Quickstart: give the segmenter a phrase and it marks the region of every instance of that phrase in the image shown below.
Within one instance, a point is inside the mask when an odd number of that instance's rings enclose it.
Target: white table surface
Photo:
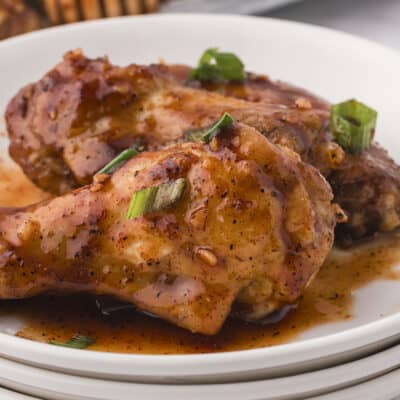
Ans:
[[[293,4],[265,13],[266,16],[310,23],[344,31],[358,35],[395,48],[400,51],[400,0],[303,0],[303,1]]]

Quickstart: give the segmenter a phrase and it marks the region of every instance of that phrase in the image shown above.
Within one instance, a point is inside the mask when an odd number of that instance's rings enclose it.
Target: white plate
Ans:
[[[91,56],[108,54],[113,62],[124,64],[131,62],[155,62],[159,56],[170,62],[195,63],[203,50],[211,45],[238,53],[251,71],[268,72],[272,76],[303,86],[335,102],[350,97],[357,97],[379,110],[378,138],[400,161],[399,106],[400,81],[398,77],[400,58],[397,53],[370,42],[326,29],[276,20],[229,16],[189,15],[154,15],[92,22],[51,29],[0,42],[1,75],[0,111],[23,84],[41,77],[43,73],[59,61],[62,54],[70,48],[81,47]],[[28,341],[0,333],[0,355],[33,364],[84,375],[136,381],[175,382],[204,382],[227,380],[242,380],[274,376],[318,368],[358,357],[395,341],[400,336],[400,281],[375,282],[357,293],[352,320],[324,325],[308,331],[289,344],[269,348],[221,354],[178,356],[152,356],[116,354],[71,350]]]
[[[356,399],[377,400],[400,400],[400,369],[396,369],[396,370],[354,386],[336,391],[328,394],[324,394],[316,397],[309,398],[308,400],[352,400]]]
[[[334,391],[351,387],[391,372],[400,366],[400,345],[387,350],[353,362],[330,368],[287,377],[239,383],[174,385],[168,384],[151,384],[135,383],[79,377],[33,367],[0,358],[0,367],[1,371],[0,384],[11,389],[52,400],[115,400],[128,399],[134,397],[143,400],[188,400],[201,400],[205,399],[216,400],[229,398],[231,400],[254,400],[258,399],[269,400],[298,399],[325,394]],[[395,388],[391,388],[391,393],[396,393]],[[388,399],[381,396],[380,400]],[[364,399],[370,397],[358,397]]]
[[[22,394],[12,391],[2,388],[0,388],[0,398],[3,400],[41,400],[37,398]]]

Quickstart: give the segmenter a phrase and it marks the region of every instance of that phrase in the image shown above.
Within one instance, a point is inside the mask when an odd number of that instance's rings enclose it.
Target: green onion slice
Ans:
[[[187,138],[192,141],[202,141],[206,143],[209,143],[213,137],[214,137],[222,130],[233,124],[235,121],[233,117],[229,113],[225,112],[221,118],[209,128],[203,128],[198,130],[192,131],[187,133]]]
[[[138,154],[139,154],[139,150],[135,148],[130,148],[123,151],[111,161],[96,173],[99,174],[110,174],[112,173],[120,167],[127,161]]]
[[[354,99],[353,99],[331,106],[330,123],[329,128],[336,141],[347,151],[354,154],[359,153],[368,148],[372,141],[375,130],[377,115],[377,111]]]
[[[244,65],[242,62],[235,54],[226,52],[219,52],[217,48],[208,48],[203,54],[200,59],[196,68],[192,69],[190,74],[189,79],[196,79],[200,81],[219,81],[223,80],[234,81],[242,81],[245,77]]]
[[[186,181],[183,177],[178,179],[155,186],[136,191],[132,197],[126,217],[128,219],[132,219],[156,211],[173,206],[181,197],[185,187]]]
[[[90,346],[95,343],[95,339],[92,338],[87,336],[81,335],[75,335],[75,336],[71,338],[71,339],[64,343],[56,341],[50,341],[49,343],[54,345],[78,349],[84,349]]]
[[[103,315],[108,316],[116,312],[122,311],[125,310],[135,310],[136,308],[133,304],[117,300],[118,299],[108,297],[106,296],[98,296],[95,301],[96,305],[98,309]]]

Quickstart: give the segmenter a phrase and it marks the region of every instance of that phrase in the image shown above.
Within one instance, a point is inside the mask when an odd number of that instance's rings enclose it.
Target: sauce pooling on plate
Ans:
[[[24,326],[17,334],[22,337],[43,342],[48,342],[53,340],[65,342],[77,333],[96,338],[96,343],[89,349],[104,351],[128,353],[157,354],[178,354],[216,352],[249,349],[275,345],[289,342],[308,329],[326,323],[352,318],[352,295],[356,289],[378,279],[400,279],[400,273],[395,270],[394,266],[400,259],[400,237],[395,233],[348,251],[334,250],[315,279],[305,292],[297,308],[292,310],[280,321],[262,326],[247,324],[240,321],[228,320],[220,332],[214,336],[207,336],[194,334],[158,319],[127,309],[103,316],[96,305],[95,298],[90,296],[54,296],[50,295],[24,300],[2,301],[0,305],[0,316],[17,315],[23,318]],[[0,169],[0,183],[4,189],[0,201],[1,206],[29,204],[49,197],[34,187],[23,175],[19,169],[8,169],[4,167]]]
[[[216,352],[249,349],[287,343],[308,329],[320,324],[348,319],[352,317],[352,294],[354,290],[376,279],[398,279],[400,274],[391,267],[400,259],[400,238],[394,235],[383,239],[367,249],[364,245],[351,253],[334,252],[323,266],[321,271],[306,291],[297,308],[290,311],[281,321],[263,326],[247,324],[240,321],[228,320],[220,332],[214,336],[196,335],[158,319],[138,313],[129,309],[113,313],[109,316],[102,315],[97,308],[93,297],[85,296],[50,296],[20,301],[11,301],[0,307],[4,312],[22,314],[27,322],[25,327],[17,334],[22,337],[47,342],[51,340],[65,341],[78,332],[96,339],[96,343],[89,348],[95,350],[128,353],[159,354],[178,354]]]

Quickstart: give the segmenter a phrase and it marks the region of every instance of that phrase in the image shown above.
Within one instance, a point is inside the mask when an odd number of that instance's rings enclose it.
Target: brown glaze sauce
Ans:
[[[194,334],[158,319],[147,316],[129,309],[113,313],[109,316],[102,315],[96,306],[94,297],[84,295],[56,296],[51,295],[25,300],[1,301],[0,306],[0,315],[18,314],[24,318],[25,325],[17,334],[22,337],[43,342],[52,340],[65,341],[77,333],[83,334],[95,338],[97,342],[89,349],[125,353],[162,354],[176,354],[218,352],[256,348],[286,343],[294,339],[301,333],[320,324],[348,319],[352,317],[353,294],[355,290],[377,279],[400,279],[400,272],[395,271],[394,266],[400,259],[400,235],[394,233],[357,247],[350,252],[334,250],[328,258],[317,277],[307,289],[297,308],[291,311],[279,322],[263,326],[253,325],[238,321],[228,320],[217,335],[210,337]],[[27,204],[45,199],[49,196],[34,187],[17,167],[7,168],[0,163],[0,206],[14,206]]]
[[[12,165],[8,159],[0,158],[0,207],[15,207],[27,205],[44,200],[50,197],[49,195],[38,188],[26,177],[18,166]]]

